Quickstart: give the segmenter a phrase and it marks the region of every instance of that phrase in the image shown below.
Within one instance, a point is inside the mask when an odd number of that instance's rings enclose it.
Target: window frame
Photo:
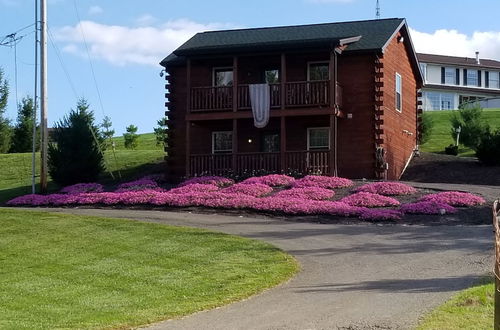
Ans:
[[[281,80],[281,73],[279,68],[267,68],[263,70],[263,74],[264,76],[263,78],[263,82],[268,84],[280,84]],[[276,71],[277,73],[277,82],[271,83],[268,82],[267,79],[267,72],[271,72],[269,71]]]
[[[403,94],[402,96],[403,85],[402,87],[403,81],[402,76],[397,71],[395,74],[395,108],[397,112],[402,113],[403,107]],[[398,93],[399,95],[399,109],[398,106]],[[399,92],[398,89],[398,77],[399,79]]]
[[[308,127],[307,130],[307,151],[311,151],[322,150],[326,149],[330,150],[331,143],[330,138],[330,127]],[[311,142],[310,133],[314,130],[326,130],[328,134],[328,145],[326,146],[311,147],[310,142]]]
[[[488,71],[488,88],[493,89],[500,89],[500,75],[498,71]],[[496,86],[492,87],[491,81],[496,81]],[[496,79],[492,80],[491,78],[493,77],[494,79],[496,76]]]
[[[212,70],[212,87],[228,87],[233,86],[234,82],[234,72],[233,67],[229,66],[230,67],[225,67],[213,67]],[[232,72],[233,76],[232,83],[231,85],[217,85],[216,82],[216,72],[219,71],[223,71],[228,72],[228,71]]]
[[[444,77],[445,85],[455,85],[457,84],[456,69],[457,68],[451,67],[445,67],[444,73]],[[446,81],[447,77],[447,72],[451,74],[450,78],[452,79],[452,82],[448,82]]]
[[[212,134],[212,154],[231,153],[233,152],[233,147],[234,149],[232,138],[233,131],[229,130],[225,131],[213,131]],[[221,150],[217,150],[215,149],[216,145],[216,135],[222,133],[227,133],[231,134],[231,149]]]
[[[467,69],[466,75],[467,79],[467,85],[465,86],[476,87],[480,87],[479,82],[479,70],[475,69]],[[473,84],[472,85],[471,80],[469,75],[474,72],[475,72],[475,84]]]
[[[330,76],[329,61],[308,61],[307,64],[307,80],[308,82],[315,81],[326,81],[324,80],[312,80],[310,79],[311,69],[311,65],[319,64],[323,64],[327,66],[328,68],[328,79],[326,80],[330,80],[331,78]]]

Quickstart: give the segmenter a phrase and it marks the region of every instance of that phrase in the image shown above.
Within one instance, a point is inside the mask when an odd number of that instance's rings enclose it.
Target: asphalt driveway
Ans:
[[[166,321],[149,327],[153,329],[376,329],[406,329],[414,327],[423,314],[443,302],[456,292],[469,286],[492,269],[493,261],[493,235],[491,226],[414,226],[365,224],[343,225],[290,222],[268,218],[264,216],[247,217],[212,214],[206,215],[160,211],[148,211],[93,209],[50,209],[50,211],[123,218],[208,229],[267,241],[294,255],[302,265],[302,271],[289,282],[246,300],[223,307],[189,316],[183,319]]]

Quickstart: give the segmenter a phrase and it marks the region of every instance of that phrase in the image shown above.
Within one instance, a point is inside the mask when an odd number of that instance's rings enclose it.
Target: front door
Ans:
[[[277,133],[265,133],[262,135],[261,144],[261,152],[279,152],[280,150],[280,135]]]

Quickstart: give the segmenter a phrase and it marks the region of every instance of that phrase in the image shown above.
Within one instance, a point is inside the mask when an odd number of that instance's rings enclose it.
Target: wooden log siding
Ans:
[[[233,154],[212,154],[190,155],[190,171],[192,176],[201,175],[227,175],[232,173],[241,175],[247,172],[264,170],[271,173],[277,173],[291,171],[296,171],[305,174],[328,174],[330,169],[329,150],[323,150],[319,151],[291,151],[285,152],[284,160],[282,163],[281,152],[263,153],[237,153],[235,167],[233,167]]]

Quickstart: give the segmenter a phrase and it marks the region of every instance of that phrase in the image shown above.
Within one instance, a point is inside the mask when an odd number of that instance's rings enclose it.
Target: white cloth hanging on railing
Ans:
[[[249,84],[249,92],[251,104],[255,127],[260,128],[267,126],[269,120],[270,110],[270,89],[268,84]]]

